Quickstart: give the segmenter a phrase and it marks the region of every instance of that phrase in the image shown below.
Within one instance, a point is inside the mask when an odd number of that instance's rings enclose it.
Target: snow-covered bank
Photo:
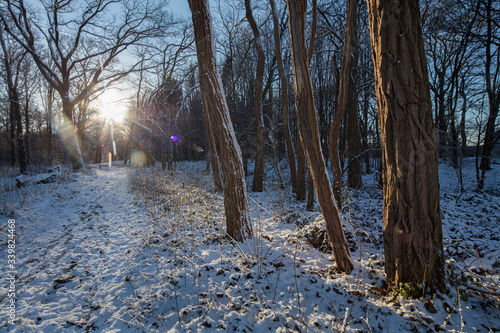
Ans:
[[[0,331],[35,332],[83,332],[87,331],[126,332],[204,331],[255,332],[269,331],[354,332],[488,332],[500,330],[499,288],[500,280],[500,240],[498,236],[500,215],[500,196],[469,191],[462,194],[457,190],[455,173],[447,164],[440,164],[442,210],[450,292],[412,301],[392,294],[385,288],[382,231],[382,197],[373,175],[364,176],[363,190],[350,191],[344,209],[345,227],[356,269],[349,275],[336,274],[332,254],[319,251],[310,244],[311,237],[317,235],[323,224],[319,212],[305,212],[305,203],[298,203],[269,178],[265,192],[259,194],[248,192],[255,237],[238,244],[224,237],[223,203],[220,194],[212,192],[210,176],[204,173],[205,162],[195,163],[178,163],[176,172],[171,174],[151,169],[104,168],[84,175],[72,174],[73,181],[35,185],[47,194],[21,207],[15,214],[18,235],[17,256],[18,283],[17,326],[7,325],[3,311]],[[0,298],[7,294],[6,261],[0,261]],[[487,183],[490,188],[498,187],[499,166],[494,164]],[[469,183],[473,168],[465,168]],[[7,245],[2,238],[1,249],[4,254]]]

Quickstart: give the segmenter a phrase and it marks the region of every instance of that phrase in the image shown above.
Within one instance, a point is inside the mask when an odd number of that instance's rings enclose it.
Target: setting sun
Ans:
[[[99,97],[101,114],[105,119],[112,120],[119,123],[123,121],[125,117],[127,109],[126,104],[123,96],[119,91],[110,89],[106,91]]]

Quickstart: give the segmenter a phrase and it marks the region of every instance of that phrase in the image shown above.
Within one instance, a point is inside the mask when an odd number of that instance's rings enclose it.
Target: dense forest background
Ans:
[[[175,160],[206,159],[210,151],[206,137],[192,31],[189,21],[171,15],[167,4],[145,5],[132,1],[109,5],[107,1],[92,1],[86,9],[81,3],[56,1],[51,4],[9,1],[2,4],[2,68],[0,116],[0,164],[19,168],[23,172],[71,160],[61,140],[66,118],[72,121],[85,164],[107,161],[109,151],[114,153],[114,158],[130,163],[134,151],[143,151],[149,162],[156,161],[171,169]],[[420,1],[420,8],[432,97],[432,104],[439,145],[439,156],[452,162],[460,179],[462,156],[476,156],[478,188],[482,187],[499,134],[497,117],[500,101],[499,7],[494,1]],[[211,2],[215,30],[217,55],[231,119],[243,154],[244,165],[254,161],[256,153],[255,82],[258,53],[243,2],[221,1]],[[343,173],[348,172],[348,185],[357,188],[361,174],[381,171],[380,132],[378,126],[367,9],[363,1],[357,0],[351,78],[353,84],[346,113],[340,123],[338,146]],[[266,163],[274,163],[286,157],[284,122],[290,128],[291,140],[296,147],[299,173],[306,174],[297,144],[297,128],[287,16],[284,2],[278,1],[276,10],[284,71],[288,84],[288,119],[284,120],[282,90],[275,50],[271,9],[268,1],[254,1],[253,14],[261,36],[264,65],[262,76],[262,114]],[[328,164],[328,137],[339,97],[340,73],[344,43],[346,4],[342,2],[318,1],[317,6],[315,41],[310,66],[322,150]],[[113,88],[128,107],[122,122],[107,116],[116,105],[106,103],[106,96]],[[312,19],[309,7],[307,30],[311,27]],[[71,11],[79,18],[83,13],[83,19],[73,21]],[[69,110],[63,96],[69,96]],[[8,31],[16,32],[19,37],[13,37]]]

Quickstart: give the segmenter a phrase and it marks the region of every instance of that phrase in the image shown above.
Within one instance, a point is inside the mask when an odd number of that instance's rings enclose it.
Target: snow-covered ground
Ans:
[[[84,174],[72,174],[54,183],[30,185],[11,217],[1,216],[1,232],[8,233],[7,219],[16,220],[16,325],[8,324],[8,288],[7,237],[0,235],[0,331],[33,332],[80,332],[95,331],[118,332],[210,331],[249,332],[277,331],[346,332],[500,332],[500,166],[495,164],[487,176],[487,193],[473,192],[475,177],[472,161],[466,161],[464,168],[464,194],[459,191],[456,174],[447,163],[440,163],[441,203],[450,292],[411,301],[387,291],[384,284],[384,262],[382,236],[382,194],[372,174],[363,177],[363,190],[349,191],[343,208],[346,234],[351,248],[355,269],[350,275],[336,273],[332,254],[320,251],[311,245],[321,233],[323,222],[319,211],[306,212],[304,203],[297,203],[289,193],[275,184],[272,167],[268,171],[265,193],[248,193],[255,236],[243,243],[236,243],[224,237],[223,201],[221,195],[213,191],[210,176],[204,172],[205,163],[178,163],[174,173],[153,169],[143,171],[126,167],[95,168]]]

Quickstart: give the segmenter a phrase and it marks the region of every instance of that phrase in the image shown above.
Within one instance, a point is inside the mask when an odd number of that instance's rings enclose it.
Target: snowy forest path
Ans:
[[[16,222],[17,227],[16,266],[18,275],[17,284],[17,317],[20,324],[17,329],[24,332],[35,326],[37,331],[52,332],[80,330],[97,319],[121,317],[118,313],[123,306],[123,300],[132,294],[128,274],[132,266],[138,265],[133,261],[141,246],[140,233],[140,224],[145,220],[146,212],[136,203],[128,185],[127,172],[125,167],[93,171],[85,175],[78,175],[77,181],[54,184],[50,194],[36,200],[20,210]],[[6,261],[0,264],[1,272],[7,272],[6,265]],[[2,296],[6,294],[3,289],[8,283],[2,283],[0,288]]]

